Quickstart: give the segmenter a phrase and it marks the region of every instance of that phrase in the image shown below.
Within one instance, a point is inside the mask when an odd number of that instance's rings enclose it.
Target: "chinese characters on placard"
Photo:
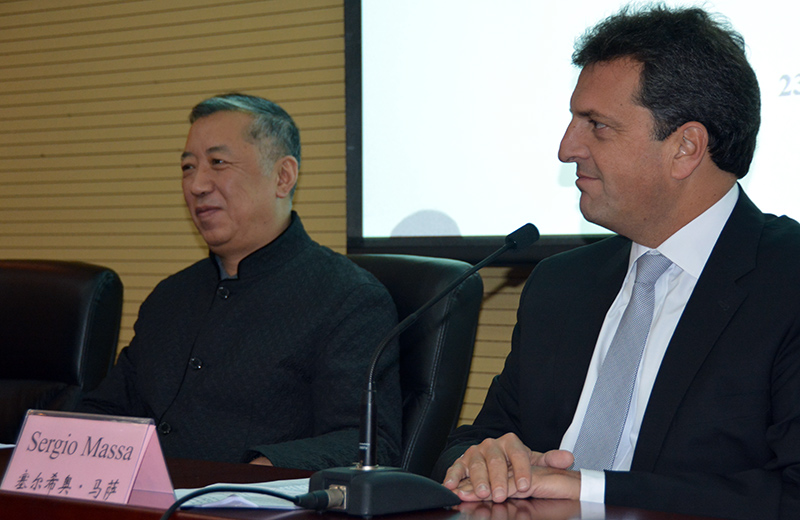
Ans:
[[[26,470],[16,479],[15,489],[37,491],[41,489],[45,489],[48,495],[52,494],[64,496],[68,496],[73,489],[73,480],[71,475],[66,475],[62,480],[58,475],[58,473],[54,473],[48,478],[39,472],[35,478],[31,479],[32,475]],[[106,502],[110,497],[117,493],[117,489],[119,484],[119,479],[112,479],[105,483],[100,479],[95,479],[92,488],[85,494],[97,500],[101,499]],[[78,490],[83,490],[83,484],[77,486]]]

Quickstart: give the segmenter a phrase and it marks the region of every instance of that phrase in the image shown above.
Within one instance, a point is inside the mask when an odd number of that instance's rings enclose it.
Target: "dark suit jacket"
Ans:
[[[275,240],[240,261],[237,279],[221,279],[216,261],[210,256],[160,282],[141,306],[133,340],[121,353],[109,376],[79,404],[78,411],[151,418],[157,423],[161,447],[167,457],[246,462],[264,454],[276,466],[314,470],[351,464],[358,457],[358,436],[361,411],[359,404],[372,351],[398,320],[392,296],[373,276],[344,257],[314,242],[307,234],[298,215],[293,213],[290,227]],[[377,369],[378,457],[381,465],[399,462],[402,405],[397,343],[391,343]]]
[[[743,192],[712,252],[670,342],[652,390],[629,472],[607,471],[605,503],[731,518],[800,518],[800,225],[789,218],[762,214]],[[483,407],[474,424],[459,428],[453,435],[435,470],[438,477],[469,445],[513,431],[534,451],[556,449],[572,420],[602,323],[623,282],[628,263],[631,241],[618,236],[544,260],[531,275],[522,294],[510,353],[502,373],[494,379]]]

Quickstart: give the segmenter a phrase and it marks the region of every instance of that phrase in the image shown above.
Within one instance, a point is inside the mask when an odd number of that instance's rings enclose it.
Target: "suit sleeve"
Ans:
[[[472,425],[464,425],[456,429],[450,436],[447,444],[434,467],[432,474],[433,479],[442,482],[447,470],[470,446],[481,443],[486,438],[496,438],[511,432],[522,437],[519,418],[518,385],[518,379],[519,375],[516,369],[519,365],[519,326],[516,325],[512,337],[512,349],[506,360],[503,370],[499,375],[494,377],[481,410]]]
[[[110,372],[103,380],[97,388],[87,394],[78,405],[76,411],[86,413],[135,417],[147,417],[153,414],[143,402],[135,386],[136,376],[136,338],[135,336],[130,345],[122,350]]]

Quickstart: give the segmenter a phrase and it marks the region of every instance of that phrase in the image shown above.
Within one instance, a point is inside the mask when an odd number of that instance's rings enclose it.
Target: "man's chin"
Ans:
[[[227,242],[228,242],[227,237],[221,236],[218,234],[208,232],[204,232],[200,232],[201,237],[204,241],[211,252],[215,254],[220,255],[222,250]]]
[[[584,219],[592,223],[597,224],[597,222],[595,221],[593,213],[591,209],[591,205],[590,201],[588,197],[585,193],[581,193],[579,205],[579,209]]]
[[[588,222],[604,228],[610,230],[607,220],[601,217],[603,216],[596,211],[593,211],[591,205],[581,196],[581,202],[579,208],[582,215],[584,219]]]

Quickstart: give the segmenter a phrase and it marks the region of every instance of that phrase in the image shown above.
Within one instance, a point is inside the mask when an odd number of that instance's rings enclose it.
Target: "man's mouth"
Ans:
[[[595,177],[588,176],[579,172],[577,173],[577,178],[575,182],[576,186],[579,188],[583,185],[584,185],[592,181],[594,181],[599,180]]]
[[[201,219],[209,217],[221,209],[214,206],[200,206],[195,208],[195,215]]]

